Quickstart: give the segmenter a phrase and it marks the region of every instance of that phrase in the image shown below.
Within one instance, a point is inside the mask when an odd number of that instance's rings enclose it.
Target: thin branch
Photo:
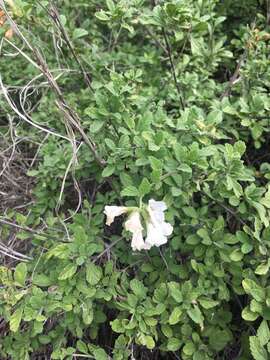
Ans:
[[[175,67],[174,64],[172,52],[168,37],[164,28],[162,28],[162,32],[166,46],[167,54],[169,58],[171,71],[175,85],[177,92],[179,96],[180,103],[182,110],[186,107],[185,106],[184,101],[182,96],[181,91],[180,85],[177,80]]]
[[[89,75],[86,71],[78,56],[75,51],[71,41],[63,25],[62,25],[58,10],[55,5],[51,3],[50,8],[47,12],[62,35],[75,60],[80,68],[84,78],[85,82],[92,92],[94,92],[94,91],[91,84],[91,79]]]

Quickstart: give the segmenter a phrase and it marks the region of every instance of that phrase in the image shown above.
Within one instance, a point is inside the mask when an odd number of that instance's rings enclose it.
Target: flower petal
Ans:
[[[119,206],[105,206],[105,208],[104,212],[107,218],[106,223],[106,225],[110,226],[114,221],[115,217],[119,216],[127,212],[128,210],[128,208],[127,207]]]
[[[133,233],[135,232],[142,231],[143,229],[141,222],[140,217],[139,211],[133,211],[126,222],[125,223],[125,229]]]
[[[147,225],[147,233],[146,244],[153,246],[160,246],[168,242],[167,236],[172,235],[173,228],[170,223],[165,222],[165,217],[164,212],[167,208],[165,202],[161,201],[156,201],[150,198],[148,205],[148,211],[150,219]]]
[[[134,251],[138,250],[139,251],[145,249],[145,243],[143,237],[142,232],[134,232],[132,237],[131,246],[133,250]]]
[[[147,226],[147,233],[146,242],[145,240],[146,245],[151,247],[154,246],[160,246],[166,243],[167,243],[167,238],[160,230],[160,228],[156,227],[151,223],[148,223]]]
[[[138,250],[138,251],[142,250],[146,248],[142,233],[143,229],[141,222],[140,215],[138,211],[133,211],[135,212],[132,212],[129,218],[125,223],[125,229],[133,234],[131,244],[131,246],[134,251]]]

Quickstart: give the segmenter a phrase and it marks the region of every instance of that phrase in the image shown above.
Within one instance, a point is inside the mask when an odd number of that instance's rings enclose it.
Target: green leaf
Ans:
[[[112,12],[115,10],[115,5],[113,1],[114,0],[106,0],[106,4],[108,9]]]
[[[125,331],[125,330],[124,326],[123,326],[121,321],[118,319],[116,319],[112,321],[111,320],[110,324],[113,331],[117,333],[121,333]]]
[[[196,210],[192,207],[183,207],[182,209],[186,216],[196,219],[198,218],[198,216]]]
[[[250,336],[249,339],[250,346],[250,350],[252,355],[255,360],[268,360],[268,356],[266,351],[261,344],[257,336]]]
[[[104,350],[100,348],[101,349],[97,349],[93,350],[93,354],[95,358],[95,359],[100,360],[108,360],[109,358],[106,352],[104,351],[106,350]]]
[[[202,314],[198,306],[197,305],[193,305],[195,306],[187,311],[187,312],[189,316],[196,324],[203,325],[203,321],[204,319]]]
[[[239,250],[241,249],[235,249],[230,255],[230,259],[235,262],[238,262],[242,260],[244,256],[244,254]]]
[[[73,36],[72,36],[74,40],[85,36],[88,35],[88,31],[84,29],[80,28],[76,28],[73,32]]]
[[[269,269],[269,263],[267,262],[268,263],[258,265],[255,271],[256,274],[259,275],[266,275],[268,273]]]
[[[35,274],[33,278],[33,284],[37,285],[41,287],[46,287],[50,285],[51,283],[51,281],[49,277],[44,274]]]
[[[200,304],[203,308],[208,309],[212,308],[218,305],[219,303],[219,301],[216,301],[212,299],[208,298],[202,298],[198,299],[198,300]]]
[[[151,190],[151,185],[148,180],[147,178],[144,178],[141,183],[139,187],[139,195],[142,197],[149,193]]]
[[[89,284],[93,286],[95,285],[101,280],[102,276],[102,271],[100,267],[95,265],[96,264],[90,263],[91,264],[87,265],[86,272],[86,279]]]
[[[191,46],[191,50],[193,55],[197,56],[201,56],[202,52],[202,40],[197,39],[193,37],[192,36],[190,40]]]
[[[182,309],[180,307],[176,307],[172,312],[169,318],[169,323],[170,325],[174,325],[178,323],[180,320],[182,313]]]
[[[182,293],[180,289],[179,283],[173,282],[169,282],[168,285],[170,292],[170,294],[177,303],[181,303],[183,301],[183,297]]]
[[[27,265],[24,263],[20,263],[16,266],[14,274],[14,279],[16,283],[23,287],[24,285],[25,287],[25,283],[27,272]]]
[[[183,353],[188,356],[192,356],[196,349],[196,348],[193,342],[190,341],[186,343],[183,348]]]
[[[96,18],[97,18],[102,21],[109,21],[110,19],[110,17],[105,13],[106,12],[102,10],[96,13],[95,14]]]
[[[99,120],[95,120],[95,122],[94,120],[90,126],[90,132],[95,133],[99,132],[104,124],[104,122]]]
[[[20,307],[11,315],[10,320],[10,330],[13,332],[17,332],[19,328],[21,321],[23,312],[23,308],[21,307]]]
[[[87,346],[83,341],[79,340],[78,340],[76,344],[76,348],[82,353],[84,354],[88,354],[88,350]]]
[[[237,198],[238,198],[243,194],[243,190],[241,185],[234,179],[230,176],[228,174],[226,178],[227,182],[227,189],[229,190],[233,190],[234,193]]]
[[[115,170],[115,166],[113,165],[108,165],[103,169],[102,173],[102,177],[107,177],[111,176],[114,172]]]
[[[155,347],[155,342],[153,338],[151,336],[147,335],[146,337],[145,335],[145,346],[149,349],[151,350],[152,349]]]
[[[262,346],[264,346],[269,342],[270,338],[270,332],[268,324],[266,320],[263,320],[260,325],[257,331],[257,336]]]
[[[172,352],[179,350],[179,347],[180,349],[182,343],[180,339],[173,337],[168,340],[167,347],[168,351],[174,351]]]
[[[259,286],[256,282],[250,279],[245,279],[242,281],[242,285],[246,293],[254,297],[254,299],[260,302],[262,302],[265,298],[265,290]]]
[[[132,279],[130,283],[130,287],[136,296],[140,298],[144,298],[146,297],[146,293],[147,289],[145,287],[142,282],[136,279]]]
[[[121,196],[134,197],[135,197],[139,196],[139,192],[137,188],[133,186],[130,185],[130,186],[125,187],[121,192]]]
[[[77,270],[77,265],[71,263],[64,267],[64,268],[58,277],[59,280],[65,280],[72,277],[76,272]]]
[[[249,306],[247,306],[242,310],[242,314],[241,314],[243,319],[247,321],[254,321],[258,318],[259,314],[250,310]]]

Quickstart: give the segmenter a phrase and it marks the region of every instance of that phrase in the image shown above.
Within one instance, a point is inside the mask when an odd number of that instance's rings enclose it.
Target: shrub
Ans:
[[[10,237],[11,223],[17,224],[16,239],[27,247],[29,259],[20,256],[21,261],[0,267],[0,314],[5,324],[0,347],[1,358],[28,359],[45,352],[53,359],[89,358],[122,360],[132,358],[179,358],[187,360],[268,358],[270,334],[269,249],[270,170],[268,153],[269,139],[269,28],[263,1],[250,1],[250,8],[232,1],[198,0],[145,1],[141,0],[62,1],[58,9],[48,1],[37,2],[16,0],[5,5],[14,31],[11,39],[5,38],[8,21],[1,27],[3,42],[1,108],[16,122],[16,138],[24,139],[29,153],[36,154],[36,161],[29,167],[28,176],[34,178],[33,201],[24,211],[9,208],[1,218],[3,239]],[[129,232],[124,229],[121,216],[110,226],[105,226],[104,207],[112,205],[143,208],[150,198],[167,204],[166,220],[175,228],[166,245],[142,251],[132,251]],[[10,65],[7,54],[12,51],[18,53]],[[241,20],[235,22],[236,11]],[[11,85],[20,89],[14,93]]]

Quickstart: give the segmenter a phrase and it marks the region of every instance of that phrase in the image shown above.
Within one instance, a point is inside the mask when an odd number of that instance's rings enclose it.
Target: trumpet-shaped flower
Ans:
[[[146,247],[143,237],[143,232],[142,234],[143,228],[141,221],[139,211],[135,211],[133,212],[132,212],[129,218],[125,223],[125,228],[126,230],[131,232],[133,236],[132,237],[131,246],[134,251],[138,250],[139,251],[147,248]]]
[[[149,222],[147,222],[147,236],[145,241],[147,246],[160,246],[167,243],[167,237],[172,234],[173,228],[169,223],[165,222],[165,218],[164,211],[168,208],[164,202],[150,199],[148,205]]]
[[[157,201],[150,199],[147,208],[148,217],[146,221],[146,225],[147,235],[144,241],[143,234],[143,227],[141,222],[140,211],[142,211],[138,208],[131,208],[120,206],[105,206],[105,213],[107,217],[106,224],[111,225],[116,217],[120,215],[125,213],[130,212],[129,217],[124,226],[126,230],[132,233],[132,237],[131,246],[134,251],[147,250],[154,246],[160,246],[167,243],[168,236],[172,234],[173,228],[169,223],[165,222],[165,217],[164,212],[167,208],[165,202],[161,201]]]
[[[123,206],[105,206],[105,210],[104,212],[107,218],[106,223],[106,225],[110,226],[114,221],[115,217],[119,216],[127,212],[128,210],[128,208]]]

